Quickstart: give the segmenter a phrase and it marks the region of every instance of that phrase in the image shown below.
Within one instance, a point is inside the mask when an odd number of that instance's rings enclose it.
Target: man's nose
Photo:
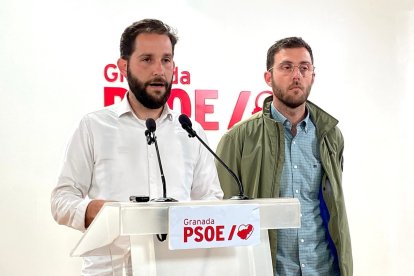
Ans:
[[[301,72],[300,71],[299,66],[294,66],[292,70],[292,73],[291,74],[295,80],[296,79],[302,77],[303,77]]]
[[[163,67],[162,61],[156,61],[153,65],[153,74],[157,76],[161,76],[164,75],[165,70],[164,69],[164,65]]]

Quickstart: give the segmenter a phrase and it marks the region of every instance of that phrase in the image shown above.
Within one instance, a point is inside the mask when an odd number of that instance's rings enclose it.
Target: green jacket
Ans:
[[[265,99],[263,110],[255,114],[248,119],[233,126],[221,139],[217,148],[217,154],[240,179],[243,184],[246,195],[253,198],[279,198],[280,183],[284,160],[284,126],[272,119],[270,113],[270,107],[273,97],[271,96]],[[320,194],[321,216],[329,232],[329,240],[336,264],[339,265],[341,276],[353,276],[353,269],[351,243],[342,187],[342,176],[344,139],[337,125],[338,121],[314,104],[308,101],[307,105],[312,120],[315,125],[320,149],[321,162],[324,170]],[[226,198],[239,194],[238,187],[231,175],[225,170],[221,164],[216,163],[221,185]],[[277,230],[269,230],[269,236],[274,270],[276,265],[275,258],[277,250]]]

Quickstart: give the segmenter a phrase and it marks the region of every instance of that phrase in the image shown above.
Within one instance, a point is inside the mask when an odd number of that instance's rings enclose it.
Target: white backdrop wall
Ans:
[[[0,275],[79,275],[81,259],[69,257],[69,253],[81,236],[80,232],[56,224],[51,217],[49,199],[57,177],[66,143],[79,119],[86,113],[103,107],[104,87],[126,87],[121,81],[109,82],[104,77],[104,66],[117,62],[120,35],[126,26],[139,19],[150,17],[159,18],[177,29],[180,39],[177,45],[175,58],[179,71],[188,71],[191,77],[190,84],[176,84],[190,95],[193,119],[195,112],[195,90],[217,90],[217,99],[207,99],[206,104],[213,106],[214,111],[204,117],[206,121],[219,123],[218,129],[208,131],[209,143],[214,147],[226,129],[241,91],[252,92],[242,117],[247,118],[254,108],[254,101],[258,93],[268,89],[263,80],[267,49],[274,41],[287,36],[301,36],[312,46],[315,58],[316,80],[310,99],[338,118],[346,140],[344,186],[353,245],[355,275],[414,275],[412,264],[414,241],[410,234],[414,225],[413,212],[414,177],[411,170],[414,163],[414,154],[411,107],[413,101],[414,51],[414,2],[401,0],[390,1],[303,1],[260,0],[256,1],[199,1],[195,0],[159,1],[39,0],[1,0],[0,17],[0,132],[0,211]]]

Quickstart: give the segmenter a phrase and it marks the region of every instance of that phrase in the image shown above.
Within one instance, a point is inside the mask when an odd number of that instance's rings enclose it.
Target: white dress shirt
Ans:
[[[133,112],[126,95],[121,102],[104,109],[88,114],[83,118],[75,131],[67,149],[58,183],[51,196],[51,206],[53,217],[57,222],[81,231],[85,231],[85,213],[88,203],[93,199],[100,199],[116,201],[129,201],[129,196],[148,196],[152,199],[163,197],[163,188],[156,150],[154,144],[148,145],[144,133],[146,129],[145,121],[137,118]],[[213,157],[196,138],[189,138],[187,133],[181,126],[178,120],[178,114],[171,111],[166,104],[160,118],[156,120],[156,136],[167,188],[167,197],[171,197],[179,201],[186,201],[194,199],[221,199],[223,195],[219,182]],[[110,259],[103,257],[85,258],[83,270],[83,275],[104,275],[111,265]],[[201,126],[193,121],[193,128],[203,140],[207,141],[205,133]]]

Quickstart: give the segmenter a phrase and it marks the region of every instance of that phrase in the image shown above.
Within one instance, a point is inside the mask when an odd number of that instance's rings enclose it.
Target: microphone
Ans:
[[[145,136],[147,137],[147,141],[148,145],[151,145],[154,141],[155,143],[155,136],[156,124],[154,120],[150,118],[151,119],[147,119],[145,123],[146,123],[147,130],[145,130]]]
[[[161,198],[153,199],[150,201],[163,202],[175,202],[178,200],[171,198],[167,197],[167,191],[165,178],[163,170],[160,156],[157,141],[155,134],[156,126],[155,120],[151,118],[148,118],[145,123],[146,123],[147,130],[145,132],[146,138],[147,136],[147,141],[148,145],[155,144],[156,151],[160,170],[162,183],[163,187],[163,197]]]
[[[235,180],[238,186],[239,191],[239,195],[233,196],[229,199],[236,200],[242,200],[251,199],[244,194],[244,189],[240,180],[232,170],[216,155],[214,151],[212,151],[210,147],[198,136],[196,132],[192,127],[192,123],[188,116],[182,113],[179,117],[179,121],[183,129],[187,131],[189,137],[191,138],[196,137],[207,149],[220,163],[232,176]]]

